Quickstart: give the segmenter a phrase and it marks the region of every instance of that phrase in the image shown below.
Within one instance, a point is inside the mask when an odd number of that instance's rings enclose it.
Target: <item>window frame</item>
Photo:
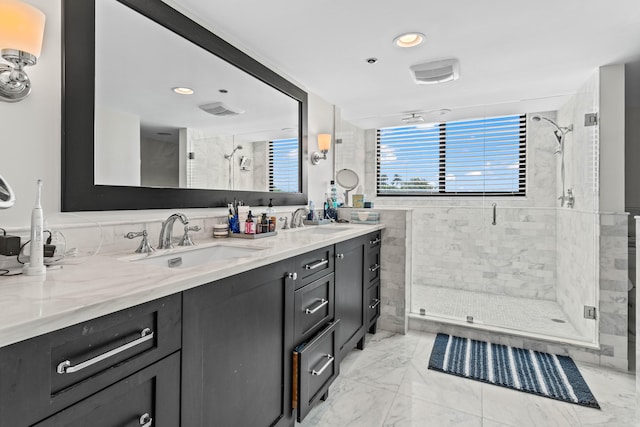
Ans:
[[[380,128],[376,129],[376,197],[478,197],[493,196],[516,197],[526,197],[527,186],[526,183],[527,161],[527,127],[526,114],[518,114],[485,118],[485,120],[507,117],[519,117],[520,125],[520,134],[525,136],[523,141],[519,143],[518,191],[509,192],[505,191],[446,191],[446,141],[447,137],[446,130],[446,126],[448,122],[441,122],[436,125],[440,128],[439,134],[438,190],[427,192],[380,192],[381,163],[381,149]]]

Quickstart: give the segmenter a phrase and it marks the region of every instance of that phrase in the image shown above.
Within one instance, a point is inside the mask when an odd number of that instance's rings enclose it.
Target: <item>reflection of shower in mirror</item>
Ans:
[[[15,201],[15,195],[11,187],[5,179],[0,175],[0,209],[5,209],[9,208],[14,205]]]
[[[236,145],[238,146],[235,146],[230,154],[225,154],[224,157],[228,162],[228,188],[229,190],[233,190],[233,167],[232,169],[233,161],[233,157],[237,150],[242,150],[244,146],[240,145]]]

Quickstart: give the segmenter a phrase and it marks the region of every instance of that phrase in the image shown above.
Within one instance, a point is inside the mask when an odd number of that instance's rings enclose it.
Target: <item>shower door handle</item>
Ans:
[[[496,219],[497,203],[492,203],[493,214],[493,218],[492,225],[496,226],[495,225],[497,224]]]

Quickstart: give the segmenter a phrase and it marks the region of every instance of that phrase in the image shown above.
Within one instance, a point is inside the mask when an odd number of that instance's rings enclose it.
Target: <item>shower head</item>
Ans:
[[[572,124],[566,127],[562,127],[558,125],[555,121],[546,117],[538,115],[535,115],[530,118],[534,121],[537,122],[544,120],[548,122],[553,125],[556,129],[554,133],[559,144],[561,143],[564,136],[569,132],[573,131],[573,126]]]
[[[230,154],[227,155],[227,154],[224,155],[225,159],[230,160],[233,156],[237,150],[242,149],[243,149],[243,146],[241,145],[237,145]]]

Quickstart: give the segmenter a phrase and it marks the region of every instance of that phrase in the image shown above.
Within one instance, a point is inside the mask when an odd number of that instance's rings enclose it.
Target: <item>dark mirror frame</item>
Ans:
[[[299,102],[299,183],[300,193],[240,191],[94,185],[94,92],[95,66],[95,2],[104,0],[63,0],[62,61],[62,211],[88,211],[223,207],[235,199],[244,201],[247,205],[264,206],[272,199],[275,205],[303,205],[307,203],[307,168],[308,142],[307,93],[284,78],[161,1],[155,0],[115,0],[127,6],[278,90]],[[165,69],[158,72],[169,72]]]

